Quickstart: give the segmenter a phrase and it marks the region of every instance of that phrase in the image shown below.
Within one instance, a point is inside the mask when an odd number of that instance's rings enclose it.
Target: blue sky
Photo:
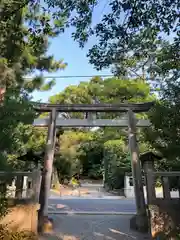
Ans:
[[[61,35],[57,38],[52,40],[49,50],[49,54],[54,55],[55,59],[63,59],[68,65],[65,70],[62,70],[55,73],[47,74],[49,73],[44,73],[45,76],[58,76],[63,75],[61,76],[70,75],[90,75],[111,74],[110,69],[106,69],[98,73],[93,67],[93,66],[88,63],[88,59],[86,56],[88,50],[92,45],[96,43],[96,39],[91,39],[86,45],[84,49],[80,49],[77,43],[72,40],[71,35],[72,29],[68,29],[65,33]],[[34,100],[42,100],[43,102],[48,101],[49,96],[51,96],[61,91],[69,85],[73,85],[77,84],[81,81],[86,81],[90,79],[86,78],[69,78],[63,79],[61,78],[56,80],[56,85],[51,91],[45,92],[35,92],[33,95]],[[108,7],[107,0],[102,0],[100,5],[96,7],[96,10],[94,14],[94,18],[93,25],[100,21],[103,14],[107,11]]]

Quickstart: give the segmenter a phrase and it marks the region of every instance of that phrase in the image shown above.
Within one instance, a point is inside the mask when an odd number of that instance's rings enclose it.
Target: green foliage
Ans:
[[[109,6],[108,12],[103,15],[101,21],[91,28],[94,8],[101,2],[97,0],[79,1],[60,0],[56,1],[50,0],[45,1],[54,11],[48,11],[46,5],[42,7],[39,1],[23,5],[21,1],[8,0],[2,1],[1,22],[0,29],[1,33],[0,44],[1,57],[0,64],[0,83],[6,90],[4,102],[1,107],[0,119],[1,123],[0,132],[1,139],[0,144],[1,153],[0,160],[1,168],[5,169],[10,164],[15,169],[18,165],[17,156],[22,154],[29,150],[37,152],[43,149],[45,144],[46,134],[45,130],[33,129],[30,125],[35,115],[30,104],[30,95],[34,90],[45,91],[54,86],[55,80],[46,82],[40,74],[45,71],[52,72],[66,67],[62,60],[56,62],[53,56],[48,56],[49,39],[55,37],[67,27],[74,26],[73,38],[83,47],[91,35],[96,35],[97,43],[89,51],[88,55],[91,63],[98,69],[113,66],[113,70],[117,76],[123,76],[123,78],[115,77],[104,80],[96,76],[88,82],[82,82],[77,86],[70,86],[58,94],[50,98],[51,103],[92,103],[95,98],[104,103],[135,102],[145,102],[157,99],[153,92],[158,91],[158,100],[153,110],[148,114],[138,114],[137,117],[145,118],[149,117],[152,123],[151,129],[138,130],[138,140],[141,152],[151,149],[160,152],[164,157],[157,165],[157,169],[179,170],[179,153],[178,148],[180,144],[179,135],[179,99],[180,94],[179,83],[179,68],[180,64],[179,53],[179,20],[178,16],[179,2],[175,0],[158,2],[137,0],[121,1],[112,0],[108,2]],[[127,157],[127,132],[118,128],[106,127],[93,133],[83,128],[64,132],[60,138],[60,151],[55,161],[60,176],[66,176],[70,178],[74,173],[82,173],[97,178],[102,176],[103,162],[103,153],[106,152],[105,157],[108,163],[108,176],[109,185],[115,186],[122,185],[117,179],[122,177],[123,171],[130,169],[129,161]],[[98,118],[119,118],[123,114],[98,114]],[[34,78],[27,80],[23,75],[38,73]],[[80,113],[68,114],[68,117],[85,117]],[[173,32],[172,41],[168,42],[165,37]],[[150,85],[145,82],[146,77],[155,80]],[[130,80],[132,74],[136,75],[136,79]],[[124,22],[120,17],[125,16]]]
[[[5,197],[5,193],[1,188],[0,199],[0,219],[4,217],[8,212],[9,211],[8,208],[8,204],[6,196]]]
[[[82,165],[82,175],[87,176],[90,178],[95,179],[101,179],[103,175],[103,151],[104,151],[102,134],[98,132],[94,132],[92,135],[92,138],[85,142],[81,144],[81,150],[80,161]]]
[[[137,0],[110,0],[106,5],[106,10],[101,15],[98,22],[94,25],[94,21],[93,17],[97,14],[96,11],[104,7],[101,1],[95,0],[80,1],[74,2],[67,0],[46,0],[47,4],[52,7],[56,8],[56,12],[58,16],[67,16],[68,23],[66,27],[73,26],[74,31],[72,36],[79,44],[82,48],[91,36],[96,37],[96,43],[89,51],[88,55],[91,64],[93,64],[98,70],[115,64],[115,69],[116,73],[124,76],[126,75],[133,74],[138,75],[140,69],[140,74],[144,79],[144,69],[151,69],[156,61],[156,53],[164,39],[171,35],[174,41],[179,44],[179,0],[172,0],[168,1],[164,0],[160,2],[149,0],[145,1]],[[177,57],[178,48],[176,45],[176,51],[173,51]],[[169,52],[168,47],[165,52]],[[171,59],[172,54],[168,54],[170,57]]]
[[[120,140],[110,140],[104,143],[104,152],[105,180],[105,184],[111,189],[119,189],[124,187],[124,179],[125,173],[127,173],[131,171],[131,165],[130,160],[127,156],[128,152],[128,146],[126,145],[125,144],[123,140],[119,139]]]
[[[97,77],[96,80],[92,78],[89,82],[81,82],[78,86],[74,85],[75,86],[69,86],[62,92],[54,96],[50,97],[49,101],[52,103],[66,103],[70,104],[77,103],[92,103],[93,97],[98,97],[99,101],[106,103],[114,103],[127,101],[134,102],[151,101],[154,97],[150,95],[150,86],[146,83],[140,79],[130,80],[115,78],[102,79]]]
[[[43,71],[55,71],[63,68],[67,65],[62,62],[62,60],[56,62],[53,56],[46,55],[49,45],[49,39],[57,36],[61,30],[63,23],[63,19],[61,19],[61,24],[54,23],[52,20],[52,14],[44,8],[40,6],[39,2],[36,2],[22,5],[22,1],[7,0],[1,3],[2,8],[0,20],[1,20],[1,33],[0,44],[1,56],[3,60],[0,65],[2,71],[1,84],[6,87],[19,85],[25,88],[31,93],[34,89],[40,89],[44,83],[44,79],[40,76],[34,78],[27,81],[23,77],[22,75],[34,73],[35,70],[41,73]],[[49,82],[50,87],[53,84]],[[13,15],[13,10],[16,10]]]
[[[55,60],[53,56],[49,56],[47,52],[50,44],[49,40],[58,36],[62,29],[64,22],[64,18],[53,20],[53,13],[42,7],[38,1],[26,3],[26,2],[10,0],[6,1],[1,1],[0,30],[1,34],[0,41],[0,50],[1,54],[0,67],[0,85],[5,91],[3,102],[0,107],[0,146],[1,154],[0,159],[1,169],[5,169],[10,167],[18,169],[24,169],[26,164],[17,160],[17,156],[24,154],[28,150],[39,151],[43,149],[45,141],[46,133],[42,130],[33,130],[32,123],[36,115],[30,102],[31,98],[30,94],[35,90],[42,91],[46,91],[52,88],[55,84],[55,80],[45,81],[42,75],[43,72],[54,72],[60,69],[64,69],[67,65],[61,60]],[[23,76],[32,75],[35,76],[28,79]]]
[[[81,144],[82,144],[90,139],[91,139],[91,134],[87,134],[86,132],[80,131],[79,132],[75,131],[65,131],[63,135],[61,135],[59,140],[60,142],[60,153],[56,156],[55,161],[55,165],[59,173],[60,177],[63,181],[64,178],[70,178],[76,173],[80,174],[81,172],[81,166],[80,157],[82,153],[81,148]]]
[[[104,171],[102,164],[103,163],[99,164],[93,164],[90,168],[89,166],[88,173],[88,177],[91,179],[97,180],[102,179]],[[100,161],[102,162],[102,160]]]
[[[2,239],[11,240],[38,240],[37,234],[36,236],[34,233],[26,231],[10,231],[8,228],[8,226],[0,225],[0,235]]]
[[[71,186],[75,188],[79,186],[79,183],[77,179],[74,178],[76,177],[72,177],[70,183]]]
[[[41,134],[42,130],[38,131],[34,129],[32,125],[28,125],[33,123],[34,118],[36,117],[36,113],[34,112],[32,104],[30,102],[30,98],[26,92],[21,90],[16,89],[12,90],[8,88],[5,94],[3,103],[0,107],[0,131],[1,135],[0,140],[0,150],[1,148],[0,162],[1,170],[6,170],[7,168],[22,169],[25,164],[26,163],[17,161],[17,157],[26,153],[26,151],[30,149],[37,150],[42,150],[45,140],[46,133],[43,132],[44,135]]]
[[[19,143],[20,139],[19,140],[20,134],[22,137],[22,133],[20,128],[19,123],[28,124],[33,122],[33,118],[35,117],[35,114],[33,110],[33,106],[30,104],[28,95],[25,92],[17,90],[7,90],[4,98],[3,105],[0,106],[0,130],[1,134],[0,147],[1,151],[7,151],[15,150]]]
[[[159,168],[170,171],[175,171],[180,170],[179,146],[180,142],[179,135],[179,94],[180,90],[179,85],[179,75],[175,71],[172,77],[165,79],[164,84],[161,88],[160,93],[159,100],[156,104],[154,109],[149,112],[149,118],[153,124],[151,128],[147,129],[146,134],[146,140],[148,140],[155,150],[161,153],[164,158],[159,162]]]
[[[69,178],[76,173],[95,179],[100,179],[103,177],[104,165],[103,155],[108,158],[109,166],[109,183],[117,187],[122,187],[123,181],[120,183],[117,177],[123,178],[124,169],[130,170],[130,162],[127,158],[127,150],[125,152],[118,150],[119,145],[117,147],[114,143],[122,144],[119,149],[122,150],[122,146],[127,146],[127,132],[120,128],[110,127],[106,127],[93,132],[88,129],[83,128],[66,131],[62,134],[59,141],[60,149],[59,155],[55,157],[55,164],[59,172],[60,178],[64,177]],[[108,103],[117,103],[126,101],[131,102],[144,102],[153,100],[156,97],[152,94],[150,94],[150,86],[140,79],[131,80],[127,80],[115,78],[102,79],[98,77],[94,77],[88,82],[82,82],[76,86],[68,86],[65,90],[54,96],[50,97],[50,103],[91,103],[95,95],[101,102]],[[139,140],[141,144],[141,151],[149,149],[150,145],[146,144],[143,131],[142,129],[139,133]],[[121,117],[121,114],[106,113],[97,115],[98,118],[108,118],[112,119]],[[81,114],[77,114],[71,113],[68,117],[85,117]],[[112,140],[112,149],[105,149],[107,148],[105,143],[110,144],[109,140]],[[137,117],[147,117],[146,114],[141,114]],[[109,155],[113,155],[110,158]]]

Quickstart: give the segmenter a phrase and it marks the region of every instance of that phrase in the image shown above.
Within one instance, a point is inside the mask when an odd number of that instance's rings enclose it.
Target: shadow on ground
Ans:
[[[99,216],[94,216],[90,215],[86,216],[72,215],[74,216],[56,215],[51,216],[54,220],[54,232],[50,234],[47,234],[40,238],[40,240],[98,240],[142,240],[149,239],[148,235],[140,234],[134,232],[129,229],[129,222],[130,216]]]

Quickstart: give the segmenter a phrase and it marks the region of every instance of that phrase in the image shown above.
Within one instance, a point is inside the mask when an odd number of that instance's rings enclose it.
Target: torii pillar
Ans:
[[[135,230],[138,230],[142,232],[148,232],[148,219],[144,194],[143,188],[142,175],[141,166],[139,156],[139,150],[136,137],[136,120],[134,114],[132,110],[128,110],[128,120],[129,134],[128,132],[129,140],[129,147],[131,158],[132,173],[133,179],[136,204],[136,215],[131,219],[130,223],[130,227]]]
[[[51,179],[53,164],[55,146],[54,141],[55,141],[56,127],[56,116],[57,118],[56,110],[57,109],[53,108],[50,114],[50,119],[49,123],[48,128],[47,142],[45,150],[44,165],[42,175],[41,185],[39,201],[40,205],[40,207],[38,219],[39,224],[38,229],[39,232],[45,232],[46,225],[50,224],[49,223],[48,214],[48,201],[51,184]]]

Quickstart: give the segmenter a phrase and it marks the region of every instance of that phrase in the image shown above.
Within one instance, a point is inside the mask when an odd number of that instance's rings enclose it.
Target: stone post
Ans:
[[[23,198],[22,197],[23,190],[23,186],[24,176],[22,175],[18,175],[16,181],[15,185],[16,183],[16,190],[15,197],[19,199]]]
[[[144,170],[146,187],[147,195],[147,202],[148,208],[147,206],[148,214],[148,220],[149,228],[151,236],[154,240],[154,232],[153,228],[154,224],[154,216],[157,215],[153,213],[156,213],[157,209],[151,206],[151,205],[153,201],[156,197],[155,188],[155,184],[153,172],[155,171],[154,167],[154,163],[153,154],[150,152],[146,152],[148,153],[143,154],[140,158],[143,169]]]
[[[152,156],[152,153],[147,153],[143,155],[140,158],[145,175],[146,181],[147,200],[147,203],[151,202],[151,200],[156,198],[155,191],[155,184],[153,174],[154,170],[155,172],[154,165],[154,160]]]

